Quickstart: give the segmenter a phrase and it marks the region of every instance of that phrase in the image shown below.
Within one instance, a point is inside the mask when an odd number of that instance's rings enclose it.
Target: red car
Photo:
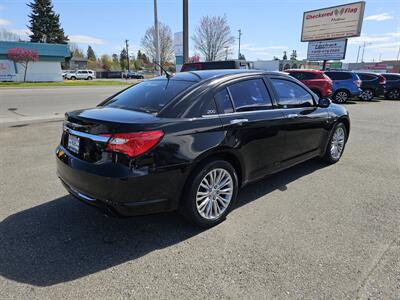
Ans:
[[[299,80],[309,88],[316,94],[321,98],[326,98],[331,96],[332,92],[332,80],[321,71],[317,70],[305,69],[292,69],[284,71],[288,73],[293,77]]]

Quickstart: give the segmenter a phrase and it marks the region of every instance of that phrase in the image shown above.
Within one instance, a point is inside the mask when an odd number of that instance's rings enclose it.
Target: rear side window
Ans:
[[[218,108],[218,111],[221,113],[231,113],[235,110],[233,108],[231,99],[229,94],[226,88],[224,88],[224,89],[215,94],[214,98]]]
[[[365,81],[369,81],[377,79],[377,76],[368,74],[357,73],[359,74],[357,74],[361,80]]]
[[[232,97],[233,102],[237,111],[249,111],[254,110],[267,109],[272,108],[272,103],[264,82],[262,79],[252,79],[243,81],[233,84],[228,87],[230,93]]]
[[[400,80],[400,75],[395,76],[397,75],[382,74],[382,76],[383,76],[387,79],[385,80],[392,81]]]
[[[278,79],[271,79],[272,84],[274,87],[277,94],[278,102],[279,106],[283,108],[305,107],[309,107],[314,105],[314,101],[312,95],[307,91],[303,88],[297,84],[288,80]]]
[[[176,96],[188,88],[195,83],[190,81],[160,79],[156,80],[150,80],[142,82],[126,90],[109,100],[104,104],[102,106],[126,109],[146,112],[151,113],[157,113],[169,102]]]
[[[295,78],[301,81],[304,80],[311,80],[316,78],[316,75],[314,73],[308,72],[289,72],[290,75]]]
[[[346,72],[326,72],[325,74],[333,80],[347,80],[352,79],[352,75],[350,73]]]

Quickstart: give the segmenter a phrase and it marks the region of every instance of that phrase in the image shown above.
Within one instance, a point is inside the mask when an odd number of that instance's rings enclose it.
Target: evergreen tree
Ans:
[[[287,60],[287,53],[285,50],[283,53],[283,58],[281,59],[286,60]]]
[[[89,44],[87,51],[87,56],[88,60],[94,60],[92,61],[96,60],[96,56],[94,51],[90,45]]]
[[[120,56],[120,65],[122,70],[126,70],[127,68],[127,61],[128,55],[126,49],[127,48],[123,48],[121,51]]]
[[[290,57],[291,60],[297,60],[297,51],[296,50],[292,50],[292,53]]]
[[[65,35],[63,30],[60,24],[59,15],[54,12],[53,7],[51,0],[34,0],[27,5],[32,9],[32,13],[29,15],[30,21],[30,26],[28,26],[32,33],[30,36],[31,42],[36,42],[57,43],[66,44],[68,40],[68,36]]]

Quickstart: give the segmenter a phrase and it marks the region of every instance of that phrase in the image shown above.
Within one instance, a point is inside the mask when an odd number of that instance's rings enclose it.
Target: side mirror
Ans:
[[[320,98],[318,102],[318,106],[322,108],[328,108],[330,106],[331,102],[332,101],[328,98]]]

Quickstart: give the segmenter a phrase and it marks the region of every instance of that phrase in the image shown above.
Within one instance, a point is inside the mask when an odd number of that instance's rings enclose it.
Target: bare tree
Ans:
[[[164,67],[165,63],[172,59],[173,55],[173,51],[172,32],[169,26],[161,23],[159,23],[159,36],[160,58],[160,64]],[[156,57],[155,34],[155,30],[154,25],[147,29],[145,34],[141,41],[142,46],[145,53],[150,57],[153,62]]]
[[[234,44],[235,38],[231,35],[231,31],[227,21],[226,16],[204,16],[200,21],[200,23],[192,37],[194,44],[194,48],[200,52],[204,57],[206,61],[210,61],[221,60],[225,58],[226,54],[226,49],[229,49]]]
[[[14,33],[3,28],[0,31],[0,41],[22,41],[22,38],[18,35]]]

